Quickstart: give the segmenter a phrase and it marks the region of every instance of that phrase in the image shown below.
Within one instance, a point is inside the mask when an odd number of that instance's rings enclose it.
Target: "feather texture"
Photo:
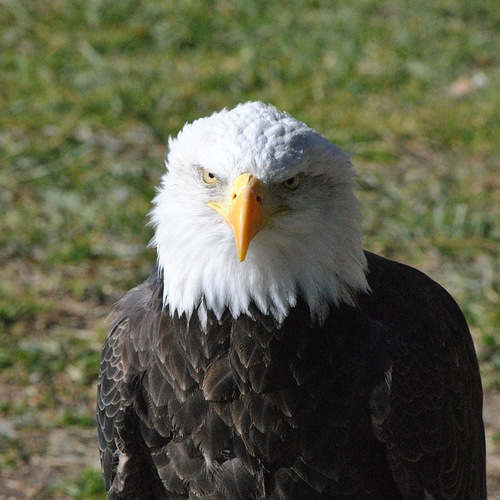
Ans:
[[[358,297],[359,307],[334,307],[323,326],[311,324],[305,303],[300,301],[283,324],[272,328],[256,314],[251,317],[211,319],[212,329],[206,330],[193,318],[170,316],[162,303],[162,281],[156,270],[148,282],[123,297],[103,349],[99,387],[99,441],[109,499],[161,498],[190,499],[414,499],[428,497],[439,499],[485,499],[485,458],[479,373],[470,335],[460,310],[446,292],[420,272],[367,253],[371,294]],[[192,354],[193,344],[208,345],[214,336],[213,349],[204,362]]]

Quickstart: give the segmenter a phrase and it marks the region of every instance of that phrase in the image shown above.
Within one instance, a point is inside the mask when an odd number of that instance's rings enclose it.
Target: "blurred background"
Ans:
[[[105,320],[113,303],[127,290],[147,277],[155,261],[154,251],[146,248],[153,232],[147,224],[151,198],[162,173],[168,135],[176,134],[185,122],[250,99],[270,102],[308,124],[350,153],[359,175],[365,248],[422,269],[451,292],[468,318],[480,360],[485,390],[490,498],[500,499],[500,5],[499,0],[387,0],[289,1],[183,0],[0,0],[0,499],[96,499],[104,497],[95,436],[95,391],[100,348],[109,325]]]

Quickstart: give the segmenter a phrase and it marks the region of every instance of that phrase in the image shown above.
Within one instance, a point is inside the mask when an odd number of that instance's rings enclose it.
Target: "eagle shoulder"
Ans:
[[[486,498],[484,428],[482,418],[482,390],[478,364],[471,336],[463,315],[455,301],[442,287],[418,270],[368,253],[369,281],[372,291],[372,295],[361,300],[360,307],[382,333],[385,353],[379,362],[384,363],[385,378],[372,390],[370,403],[374,433],[386,445],[389,463],[399,487],[410,499],[412,494],[426,494],[438,498]]]

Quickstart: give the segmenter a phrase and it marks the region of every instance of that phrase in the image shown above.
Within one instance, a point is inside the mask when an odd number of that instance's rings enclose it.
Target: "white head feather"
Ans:
[[[151,214],[156,231],[152,243],[157,248],[159,265],[164,274],[164,301],[171,313],[185,314],[189,317],[196,310],[203,323],[208,309],[220,318],[227,308],[234,317],[250,313],[251,305],[282,322],[301,296],[309,306],[313,320],[323,321],[331,305],[343,303],[353,304],[356,293],[369,290],[366,278],[366,260],[362,249],[358,201],[354,195],[354,172],[347,155],[311,128],[273,107],[252,101],[186,125],[176,138],[170,138],[166,173],[163,177]],[[275,217],[251,242],[246,259],[239,262],[232,232],[222,216],[206,204],[223,194],[241,173],[251,173],[264,183],[268,203],[285,204],[290,208],[288,213]],[[214,174],[221,180],[216,187],[208,186],[201,179],[201,168]],[[302,179],[299,188],[293,191],[286,190],[282,183],[299,173]]]

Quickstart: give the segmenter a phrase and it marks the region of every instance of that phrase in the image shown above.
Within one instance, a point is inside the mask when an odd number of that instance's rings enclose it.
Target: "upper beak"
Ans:
[[[241,262],[245,260],[251,240],[262,228],[262,224],[264,220],[263,203],[263,193],[264,191],[262,182],[250,173],[245,173],[237,177],[231,189],[228,202],[221,204],[214,202],[210,202],[209,205],[221,214],[225,219],[233,232],[238,257]]]
[[[240,175],[236,180],[231,191],[227,220],[233,232],[238,256],[241,262],[245,260],[249,246],[251,241],[261,228],[264,219],[263,206],[263,183],[251,174],[246,173]]]

